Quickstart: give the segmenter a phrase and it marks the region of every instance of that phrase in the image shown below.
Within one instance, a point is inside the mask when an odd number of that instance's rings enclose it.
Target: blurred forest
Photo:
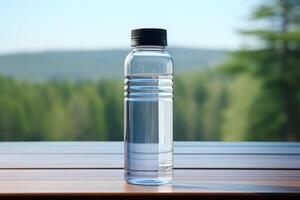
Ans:
[[[300,141],[300,0],[275,0],[267,1],[252,12],[250,19],[259,24],[264,23],[263,28],[257,28],[242,30],[241,32],[245,37],[255,39],[260,44],[255,47],[244,48],[233,53],[227,61],[210,68],[186,71],[175,75],[174,84],[174,140],[204,140],[237,141],[251,140],[260,141]],[[0,80],[0,141],[7,141],[23,140],[28,141],[53,140],[123,140],[123,81],[118,79],[82,80],[51,80],[42,82],[23,80],[2,76]]]

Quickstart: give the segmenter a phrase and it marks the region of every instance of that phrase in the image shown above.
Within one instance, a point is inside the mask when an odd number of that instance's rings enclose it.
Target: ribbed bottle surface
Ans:
[[[124,92],[125,98],[136,98],[137,100],[141,100],[150,98],[153,100],[159,100],[155,98],[169,98],[169,99],[173,97],[173,84],[172,75],[167,75],[163,76],[129,76],[125,77],[124,85]]]
[[[136,76],[126,76],[124,84],[125,106],[125,179],[129,182],[134,184],[153,185],[157,185],[170,182],[172,178],[172,131],[173,105],[172,101],[173,93],[173,86],[172,75],[146,76]]]

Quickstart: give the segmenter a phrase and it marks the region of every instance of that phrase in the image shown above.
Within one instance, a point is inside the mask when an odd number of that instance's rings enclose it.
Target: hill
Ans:
[[[123,65],[124,59],[130,50],[128,49],[118,49],[116,50],[105,50],[83,51],[53,51],[37,53],[23,53],[4,55],[0,55],[0,75],[10,76],[19,79],[39,80],[58,79],[88,79],[111,78],[121,78],[123,74]],[[227,51],[221,50],[195,49],[183,48],[169,48],[168,51],[174,59],[176,73],[198,68],[203,68],[211,66],[225,59],[227,55]]]

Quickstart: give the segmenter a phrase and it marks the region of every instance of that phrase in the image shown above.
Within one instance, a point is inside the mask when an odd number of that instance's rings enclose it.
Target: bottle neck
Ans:
[[[154,46],[146,45],[144,46],[137,46],[133,47],[133,50],[136,51],[163,51],[167,48],[164,46]]]

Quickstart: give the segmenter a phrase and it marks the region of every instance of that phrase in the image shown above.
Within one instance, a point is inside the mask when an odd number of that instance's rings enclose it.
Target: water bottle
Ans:
[[[173,174],[173,77],[173,62],[171,56],[166,52],[167,40],[167,31],[164,29],[132,29],[131,36],[131,45],[133,49],[128,55],[125,60],[124,75],[124,123],[125,157],[125,172],[124,176],[126,181],[131,184],[146,185],[159,185],[171,182]]]

